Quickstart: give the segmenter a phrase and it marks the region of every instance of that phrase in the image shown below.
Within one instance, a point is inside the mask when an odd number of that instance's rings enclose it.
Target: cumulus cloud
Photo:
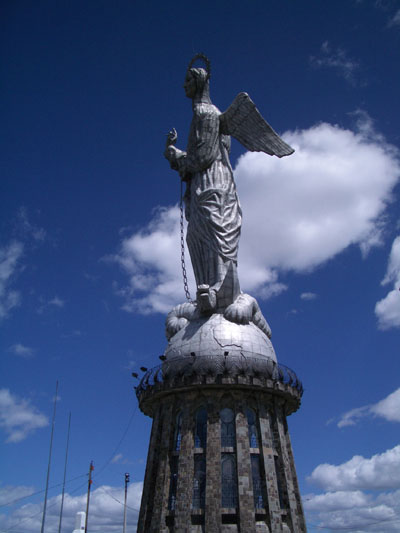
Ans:
[[[9,389],[0,389],[0,426],[7,435],[6,442],[11,443],[19,442],[25,439],[29,434],[37,429],[44,427],[48,425],[48,418],[43,414],[27,400],[10,393]]]
[[[377,490],[396,489],[400,488],[400,445],[399,445],[381,454],[374,455],[370,458],[366,458],[357,455],[345,463],[340,465],[322,464],[316,467],[308,479],[311,482],[325,490],[331,491],[352,490]]]
[[[356,74],[359,70],[360,66],[357,61],[349,57],[346,51],[340,47],[333,49],[331,45],[327,40],[321,45],[320,54],[317,56],[310,56],[310,64],[315,68],[332,68],[342,77],[348,82],[353,85],[356,83]]]
[[[399,388],[383,399],[375,404],[368,405],[354,408],[341,415],[338,424],[337,422],[338,427],[352,426],[359,422],[360,419],[369,416],[378,416],[392,422],[400,422],[400,388]]]
[[[124,287],[116,286],[117,293],[125,299],[124,309],[128,311],[138,311],[142,313],[159,312],[164,313],[169,311],[172,305],[184,299],[183,284],[181,276],[179,229],[179,210],[177,206],[168,208],[160,207],[155,210],[153,218],[148,226],[122,241],[120,248],[117,254],[106,259],[116,261],[129,276],[129,285]],[[192,287],[194,283],[193,274],[189,268],[189,281]]]
[[[249,257],[253,265],[255,252],[251,253],[251,247],[258,248],[256,259],[258,268],[267,265],[271,269],[309,271],[339,253],[352,244],[365,246],[373,240],[376,245],[376,233],[380,228],[382,214],[391,197],[391,192],[400,175],[400,166],[394,149],[384,144],[378,136],[372,141],[370,131],[365,129],[356,133],[328,124],[320,124],[309,129],[285,134],[285,138],[296,150],[295,154],[281,161],[259,153],[247,153],[239,159],[236,169],[236,175],[245,215],[243,230],[242,259]],[[266,245],[260,246],[263,241]]]
[[[384,418],[389,421],[400,422],[400,388],[399,388],[388,396],[370,407],[371,412],[376,415]]]
[[[375,313],[378,319],[379,328],[384,330],[396,327],[400,327],[400,236],[397,236],[393,243],[389,257],[387,271],[382,283],[382,285],[392,284],[393,288],[389,292],[386,297],[377,302],[375,309]]]
[[[20,343],[17,343],[11,346],[10,345],[9,351],[13,353],[15,355],[22,358],[29,358],[33,357],[34,352],[33,348],[24,345]]]
[[[365,495],[358,499],[357,496],[353,499],[353,493],[343,492],[343,497],[339,497],[338,500],[343,499],[343,506],[338,505],[338,509],[333,511],[323,509],[330,500],[335,501],[337,493],[330,493],[326,499],[322,496],[319,500],[317,496],[304,504],[307,519],[312,523],[318,522],[318,527],[322,529],[343,531],[344,530],[359,533],[375,532],[380,533],[398,532],[400,527],[399,511],[400,507],[397,502],[393,502],[392,505],[385,503],[379,503],[379,499],[387,500],[391,500],[394,493],[387,494],[382,498],[372,498]],[[366,501],[365,505],[361,504],[363,497]],[[319,502],[322,508],[317,508]]]
[[[0,506],[6,506],[12,504],[18,500],[23,499],[28,496],[34,493],[35,491],[34,487],[24,486],[0,485]]]
[[[19,262],[23,254],[23,243],[15,241],[5,247],[0,248],[0,320],[6,318],[9,314],[11,310],[20,304],[20,293],[12,288],[12,285],[15,277],[18,270]]]
[[[392,198],[392,191],[400,176],[400,168],[397,149],[386,143],[382,136],[375,132],[371,119],[365,113],[357,112],[357,131],[351,131],[324,122],[305,130],[286,132],[283,136],[297,151],[289,157],[280,159],[260,153],[245,153],[238,161],[234,172],[244,214],[239,253],[239,275],[243,291],[257,292],[257,297],[265,299],[287,289],[278,276],[287,271],[308,272],[332,258],[351,245],[358,245],[364,257],[370,248],[381,244],[385,208]],[[124,299],[124,308],[129,311],[152,312],[168,312],[171,306],[184,300],[180,260],[179,235],[179,207],[158,207],[149,225],[123,239],[116,255],[107,258],[117,262],[129,277],[129,285],[116,285],[116,290]],[[189,260],[187,256],[189,283],[193,295],[194,282]]]
[[[105,485],[92,490],[90,502],[90,530],[94,532],[118,533],[122,530],[123,518],[124,489]],[[0,514],[0,529],[7,529],[13,526],[28,533],[33,533],[40,530],[41,518],[41,504],[25,504],[8,516]],[[86,493],[76,496],[66,493],[64,501],[63,514],[63,530],[71,532],[74,528],[76,513],[86,510]],[[136,526],[141,499],[142,483],[132,483],[128,486],[127,503],[127,517],[128,531]],[[46,518],[46,529],[54,531],[58,530],[61,495],[48,499]]]
[[[352,509],[358,507],[364,507],[370,504],[372,497],[360,491],[337,491],[335,492],[328,492],[323,494],[313,495],[315,494],[304,496],[304,506],[307,511],[333,511],[347,509]]]
[[[381,492],[377,496],[360,491],[340,491],[305,495],[303,500],[307,520],[315,525],[318,521],[318,527],[333,530],[347,530],[359,533],[376,532],[382,533],[397,532],[400,528],[400,489],[388,492]]]

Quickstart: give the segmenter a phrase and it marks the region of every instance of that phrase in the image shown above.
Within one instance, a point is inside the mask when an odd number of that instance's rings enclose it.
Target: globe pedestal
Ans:
[[[286,417],[299,408],[303,389],[294,372],[278,363],[271,343],[267,336],[253,324],[241,325],[227,321],[220,313],[211,317],[190,321],[171,338],[165,353],[165,361],[145,374],[136,390],[141,410],[153,420],[137,533],[198,532],[306,532],[305,523]]]

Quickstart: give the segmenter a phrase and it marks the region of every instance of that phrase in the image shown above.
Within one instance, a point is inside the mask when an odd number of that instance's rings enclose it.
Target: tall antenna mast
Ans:
[[[68,428],[67,439],[65,460],[63,481],[62,496],[60,514],[59,527],[58,532],[61,533],[62,518],[64,501],[65,488],[66,476],[67,466],[68,452],[69,446],[70,430],[71,416],[71,412],[69,413]]]
[[[56,410],[57,399],[58,393],[58,379],[56,382],[56,388],[54,400],[54,405],[52,423],[49,454],[47,474],[45,493],[43,510],[41,530],[41,533],[44,533],[44,529],[46,513],[47,503],[48,490],[50,471],[52,451],[53,439],[55,422]]]

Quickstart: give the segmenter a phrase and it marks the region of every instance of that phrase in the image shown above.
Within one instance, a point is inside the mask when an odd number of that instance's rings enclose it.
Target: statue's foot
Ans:
[[[217,301],[216,290],[210,289],[209,285],[199,285],[197,291],[197,301],[201,312],[208,314],[212,313],[217,307]]]
[[[226,308],[224,312],[224,317],[232,322],[239,324],[247,324],[251,321],[269,337],[267,338],[271,338],[271,330],[259,307],[257,300],[249,295],[243,293],[238,296],[235,301]]]

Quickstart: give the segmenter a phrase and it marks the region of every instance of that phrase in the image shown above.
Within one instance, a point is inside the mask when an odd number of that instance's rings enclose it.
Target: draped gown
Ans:
[[[185,215],[188,222],[187,243],[196,280],[197,286],[205,284],[217,292],[217,307],[225,307],[234,301],[240,292],[237,270],[237,260],[242,214],[229,157],[230,137],[220,133],[220,111],[211,103],[199,103],[194,105],[193,114],[186,153],[182,151],[179,163],[180,170],[187,184],[185,196]]]

